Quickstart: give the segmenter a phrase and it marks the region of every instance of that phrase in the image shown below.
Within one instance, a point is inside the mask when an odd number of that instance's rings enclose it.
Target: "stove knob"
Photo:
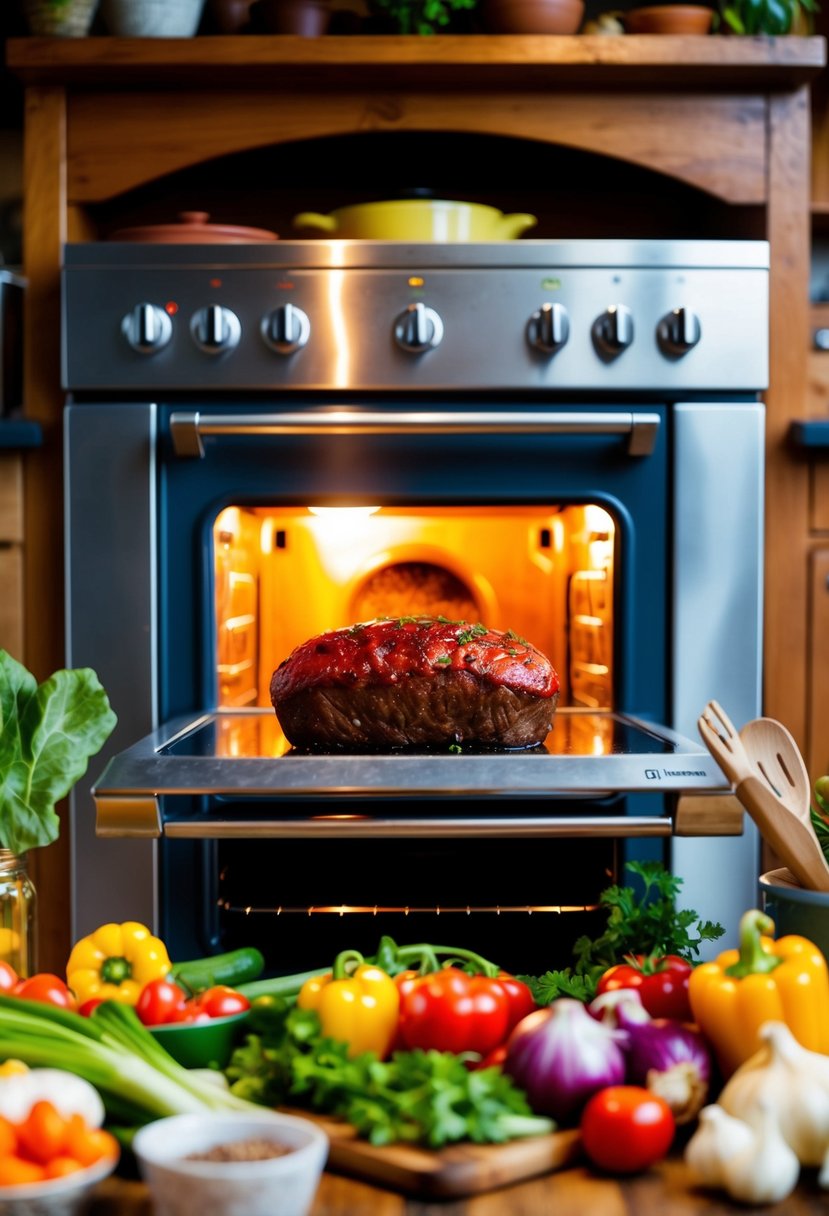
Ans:
[[[121,325],[121,331],[132,349],[143,354],[154,354],[168,344],[172,334],[172,323],[168,314],[161,308],[149,303],[140,303],[124,316]]]
[[[559,303],[546,303],[532,315],[527,326],[527,337],[530,344],[541,352],[550,355],[554,354],[568,342],[570,330],[569,315],[565,307]]]
[[[218,355],[233,349],[238,345],[241,335],[241,327],[238,317],[230,310],[218,305],[208,305],[195,313],[191,321],[190,329],[194,342],[204,352],[213,355]]]
[[[657,341],[664,354],[674,357],[680,357],[686,354],[701,340],[701,326],[698,316],[690,310],[680,306],[664,316],[657,325]]]
[[[593,340],[601,356],[606,359],[616,358],[626,350],[633,342],[634,332],[633,318],[630,309],[623,305],[614,305],[607,308],[603,314],[597,318],[592,327]]]
[[[288,303],[279,306],[263,318],[260,328],[263,339],[270,348],[280,355],[290,355],[307,344],[311,329],[310,321],[306,313],[292,304]]]
[[[422,303],[415,303],[408,306],[406,310],[397,317],[394,327],[394,337],[399,346],[409,353],[420,354],[439,345],[444,335],[443,321],[437,312]]]

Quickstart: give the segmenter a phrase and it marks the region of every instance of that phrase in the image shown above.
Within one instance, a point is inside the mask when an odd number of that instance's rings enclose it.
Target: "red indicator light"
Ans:
[[[168,315],[172,316],[176,315],[179,310],[179,307],[177,303],[173,301],[169,301],[164,306],[165,310]]]
[[[294,283],[290,281],[282,281],[278,281],[276,285],[278,289],[283,290],[294,290]]]
[[[214,278],[209,280],[209,285],[213,288],[218,288],[222,286],[222,280],[219,278]]]

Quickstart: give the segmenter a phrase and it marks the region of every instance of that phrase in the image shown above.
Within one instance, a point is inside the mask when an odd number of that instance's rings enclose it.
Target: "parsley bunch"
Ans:
[[[433,1051],[398,1052],[384,1063],[371,1051],[349,1060],[347,1044],[321,1036],[317,1013],[295,1009],[275,1015],[272,1026],[248,1037],[234,1052],[226,1073],[234,1095],[273,1107],[287,1100],[344,1118],[375,1146],[399,1142],[422,1143],[434,1149],[463,1139],[488,1144],[554,1130],[551,1120],[533,1115],[524,1095],[498,1067],[469,1071],[461,1056]]]
[[[717,940],[724,932],[723,926],[709,921],[700,922],[698,913],[689,909],[678,909],[675,903],[683,880],[667,872],[659,862],[629,862],[625,867],[640,879],[643,888],[639,893],[631,886],[612,885],[600,894],[600,906],[608,911],[607,926],[596,940],[583,936],[574,943],[575,966],[539,975],[518,977],[530,987],[537,1004],[546,1005],[562,995],[588,1001],[595,996],[598,980],[607,968],[622,962],[629,955],[657,956],[674,954],[693,961],[703,942]]]

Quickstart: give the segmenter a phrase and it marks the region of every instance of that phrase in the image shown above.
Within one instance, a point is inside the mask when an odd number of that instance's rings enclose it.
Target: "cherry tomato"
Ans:
[[[660,1160],[666,1155],[673,1141],[675,1126],[673,1114],[665,1100],[642,1087],[623,1085],[605,1088],[592,1096],[585,1106],[581,1120],[582,1146],[587,1157],[598,1167],[609,1172],[626,1174],[640,1171]]]
[[[76,1010],[76,1002],[74,996],[65,983],[56,975],[49,973],[39,973],[18,983],[14,990],[14,994],[24,999],[32,1000],[54,1005],[58,1007],[74,1011]]]
[[[210,1015],[205,1011],[198,1008],[193,1001],[188,1001],[181,1008],[177,1009],[168,1021],[172,1023],[200,1024],[210,1022]]]
[[[20,978],[12,966],[4,960],[0,960],[0,991],[11,992],[16,986],[20,982]]]
[[[149,1026],[161,1025],[179,1019],[175,1016],[184,1007],[186,999],[185,992],[177,985],[162,978],[151,981],[143,987],[135,1007],[137,1015],[143,1024]]]
[[[194,999],[193,1003],[197,1009],[205,1013],[211,1018],[227,1017],[247,1011],[250,1007],[250,1001],[240,993],[225,985],[218,985],[207,989]]]

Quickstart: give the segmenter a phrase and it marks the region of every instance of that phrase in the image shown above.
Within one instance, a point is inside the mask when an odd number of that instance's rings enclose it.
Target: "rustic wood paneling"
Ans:
[[[19,453],[13,452],[0,453],[0,542],[10,542],[21,543],[23,539],[23,491],[22,458]]]

